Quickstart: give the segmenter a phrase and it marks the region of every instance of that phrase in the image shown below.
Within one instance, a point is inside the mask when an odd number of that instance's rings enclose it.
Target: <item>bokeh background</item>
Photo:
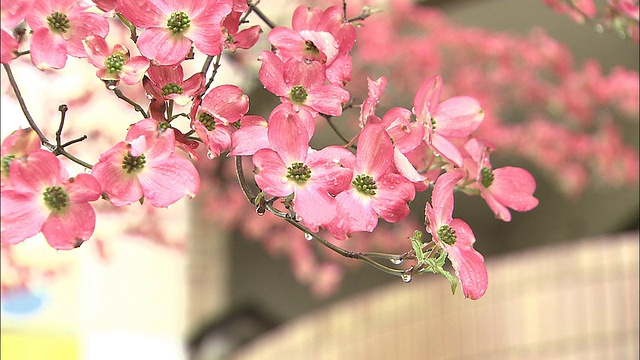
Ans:
[[[617,185],[595,180],[578,194],[569,194],[552,174],[521,157],[506,154],[494,160],[494,167],[509,164],[526,167],[537,179],[540,205],[531,212],[516,214],[510,223],[498,222],[481,199],[456,196],[456,215],[469,223],[477,236],[476,248],[485,256],[491,282],[486,296],[476,302],[463,299],[461,294],[452,295],[445,279],[429,275],[417,277],[408,284],[365,265],[340,263],[304,277],[282,244],[306,242],[302,234],[273,241],[250,240],[246,233],[220,225],[225,213],[235,213],[236,202],[221,202],[204,192],[192,201],[183,200],[162,212],[141,206],[116,213],[102,206],[95,238],[73,252],[55,252],[39,237],[2,251],[2,359],[385,359],[390,357],[447,359],[638,359],[638,246],[639,206],[637,181]],[[430,0],[421,5],[437,8],[453,25],[524,37],[538,27],[567,48],[576,69],[592,58],[606,75],[618,66],[638,72],[638,45],[611,32],[597,33],[594,23],[578,24],[535,0]],[[83,60],[73,61],[61,74],[37,73],[26,60],[12,65],[31,110],[50,137],[57,128],[56,104],[67,103],[75,124],[68,135],[88,133],[95,141],[81,150],[96,159],[111,137],[121,138],[132,121],[130,109],[109,94],[93,76],[93,68]],[[229,58],[217,81],[246,84],[252,103],[250,113],[267,112],[274,99],[263,91],[250,71],[242,70],[252,56]],[[2,74],[2,138],[25,122]],[[260,8],[278,24],[288,26],[295,3],[263,0]],[[638,118],[622,121],[626,143],[638,149]],[[395,105],[410,107],[414,88],[387,90]],[[259,221],[243,219],[260,233]],[[26,291],[6,291],[27,284]],[[202,171],[225,171],[206,167]],[[315,2],[323,7],[334,3]]]

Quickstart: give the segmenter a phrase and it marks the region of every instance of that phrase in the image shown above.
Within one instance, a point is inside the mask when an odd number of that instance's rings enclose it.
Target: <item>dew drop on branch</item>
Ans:
[[[407,283],[411,282],[412,278],[412,275],[408,274],[404,274],[400,276],[402,277],[401,278],[403,282]]]
[[[313,240],[313,235],[309,234],[310,233],[305,233],[304,236],[307,241],[309,241]]]
[[[395,258],[395,257],[390,259],[391,263],[395,265],[400,265],[403,261],[403,259],[401,258]]]

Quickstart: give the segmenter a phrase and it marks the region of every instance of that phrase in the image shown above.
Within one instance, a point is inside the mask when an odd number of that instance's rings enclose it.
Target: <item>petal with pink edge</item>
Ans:
[[[387,221],[393,223],[403,219],[408,215],[410,210],[407,204],[415,198],[415,189],[413,185],[401,175],[389,173],[376,180],[377,189],[376,194],[373,198],[372,203],[373,208],[378,215]]]
[[[90,238],[94,232],[96,220],[95,212],[92,206],[87,203],[77,203],[71,205],[63,212],[57,214],[53,212],[42,226],[42,232],[49,244],[53,247],[60,250],[69,250],[77,247]]]
[[[435,216],[436,228],[433,229],[436,230],[442,225],[447,224],[451,221],[454,205],[454,198],[453,191],[457,182],[463,178],[463,175],[459,172],[456,171],[445,173],[439,176],[434,186],[432,194],[432,204]]]
[[[463,221],[459,219],[455,219],[449,224],[456,231],[456,242],[453,246],[445,245],[445,249],[458,277],[460,280],[465,297],[476,300],[484,295],[488,286],[488,276],[483,256],[471,246],[475,241],[475,237],[470,227]]]
[[[435,111],[432,115],[436,122],[436,132],[448,137],[466,137],[472,134],[480,125],[484,117],[484,112],[479,103],[475,98],[464,96],[457,96],[440,103]]]
[[[295,212],[303,219],[304,223],[308,225],[313,232],[317,231],[319,226],[329,223],[336,216],[336,201],[324,189],[316,189],[311,186],[303,186],[297,188],[295,192],[295,197],[293,201]]]
[[[256,170],[255,181],[261,189],[269,195],[282,197],[291,195],[294,191],[294,186],[287,177],[287,167],[278,154],[274,150],[268,149],[261,149],[253,155],[252,160]]]
[[[49,214],[41,204],[40,193],[21,193],[14,190],[6,190],[1,192],[0,213],[2,230],[0,237],[2,244],[16,244],[39,233],[43,224],[47,218]]]
[[[174,36],[169,29],[161,28],[147,28],[138,38],[137,44],[141,54],[148,58],[153,63],[159,65],[172,65],[177,64],[184,60],[191,48],[192,41],[184,36]]]
[[[375,180],[386,173],[393,162],[393,145],[382,124],[368,124],[362,131],[359,136],[355,172],[362,173],[372,176]]]
[[[54,34],[47,28],[41,28],[34,31],[31,40],[30,51],[30,55],[33,63],[38,69],[43,70],[51,68],[59,69],[64,68],[67,59],[66,42],[62,36],[58,36]]]
[[[177,156],[171,156],[154,163],[146,169],[138,174],[138,178],[144,194],[145,200],[155,207],[167,207],[185,196],[192,198],[197,194],[200,184],[200,180],[199,175],[193,164],[187,159]]]

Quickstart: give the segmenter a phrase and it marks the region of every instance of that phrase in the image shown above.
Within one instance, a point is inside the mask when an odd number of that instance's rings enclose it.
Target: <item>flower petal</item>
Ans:
[[[291,195],[294,191],[294,186],[287,177],[287,166],[282,160],[280,156],[274,150],[268,149],[261,149],[254,154],[252,158],[253,163],[256,169],[255,181],[261,189],[269,195],[283,197]]]
[[[179,156],[172,156],[155,162],[137,175],[146,200],[152,205],[156,207],[167,207],[185,196],[193,198],[197,194],[200,184],[199,174],[193,164],[188,160]]]
[[[87,203],[77,203],[69,206],[64,212],[51,214],[42,227],[42,232],[49,244],[53,247],[60,250],[69,250],[77,247],[90,238],[94,232],[96,220],[95,212],[92,206]]]
[[[43,195],[39,193],[23,193],[13,190],[6,190],[1,192],[0,213],[2,230],[0,237],[2,244],[15,244],[33,236],[40,232],[42,225],[48,217],[49,212],[45,210],[40,198]]]
[[[483,256],[471,246],[475,241],[475,237],[470,227],[463,221],[459,219],[453,219],[449,225],[455,230],[456,236],[456,243],[452,246],[444,244],[448,256],[457,275],[460,280],[465,297],[475,300],[478,299],[484,295],[488,286],[488,276]]]

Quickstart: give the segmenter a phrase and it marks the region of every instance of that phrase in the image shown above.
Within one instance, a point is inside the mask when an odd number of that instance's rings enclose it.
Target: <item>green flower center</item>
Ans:
[[[168,83],[162,87],[162,94],[163,96],[167,96],[173,94],[182,94],[183,92],[183,88],[179,85],[175,83]]]
[[[435,130],[436,128],[436,119],[432,117],[431,116],[432,130]]]
[[[208,131],[214,131],[216,127],[216,124],[213,115],[207,112],[203,112],[198,115],[198,119],[205,127]]]
[[[158,131],[161,133],[165,131],[171,127],[171,125],[166,121],[160,121],[158,124]]]
[[[69,204],[69,198],[67,194],[61,187],[57,186],[47,187],[44,192],[43,196],[46,206],[52,211],[59,211],[68,206]]]
[[[124,158],[122,164],[122,168],[127,171],[128,174],[135,172],[144,168],[146,161],[144,154],[142,154],[139,156],[132,156],[129,152]]]
[[[15,155],[12,154],[2,158],[1,166],[1,170],[4,175],[8,177],[9,175],[9,167],[11,163],[15,158]]]
[[[305,183],[311,176],[311,170],[308,166],[304,164],[299,162],[294,162],[291,166],[287,168],[287,178],[301,184]]]
[[[61,13],[56,11],[54,12],[46,18],[49,26],[52,31],[62,33],[66,33],[70,28],[69,20],[66,14]]]
[[[174,36],[181,33],[185,30],[190,27],[190,20],[187,14],[182,11],[178,11],[180,12],[175,12],[171,14],[167,22],[167,26],[171,31]]]
[[[118,53],[108,56],[104,63],[105,68],[106,68],[109,73],[118,73],[122,70],[124,63],[124,59],[122,55]]]
[[[439,240],[449,245],[454,245],[457,239],[456,235],[455,230],[448,225],[442,225],[437,231],[437,236]]]
[[[484,188],[487,188],[492,185],[492,184],[494,180],[494,175],[491,169],[484,166],[481,170],[481,182]]]
[[[305,50],[308,52],[315,54],[319,54],[320,52],[319,50],[311,40],[306,40],[305,43]]]
[[[294,103],[299,105],[304,103],[308,96],[308,94],[305,88],[301,85],[297,85],[292,88],[292,89],[290,93],[290,97],[291,99]]]
[[[370,175],[358,174],[351,184],[360,192],[367,195],[372,196],[376,194],[377,186],[374,179]]]

